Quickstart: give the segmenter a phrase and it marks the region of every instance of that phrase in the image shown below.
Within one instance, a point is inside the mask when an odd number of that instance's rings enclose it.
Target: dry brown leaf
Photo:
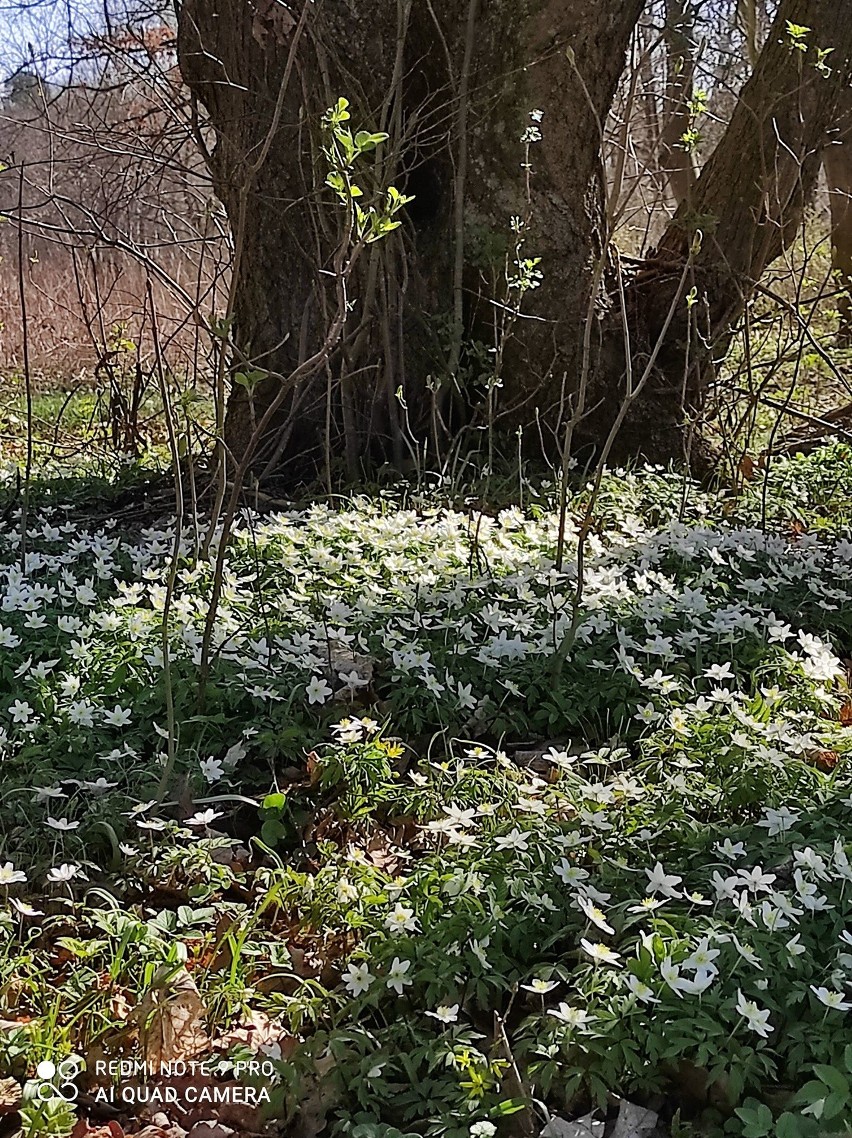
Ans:
[[[838,753],[832,750],[813,749],[806,752],[806,757],[811,765],[822,771],[829,773],[836,767],[840,757]]]
[[[128,997],[128,993],[125,989],[117,988],[111,993],[110,1000],[110,1014],[113,1021],[125,1021],[133,1009]]]
[[[13,1113],[17,1110],[22,1101],[22,1089],[17,1080],[10,1078],[0,1080],[0,1116]]]
[[[218,1049],[226,1051],[238,1044],[244,1044],[255,1052],[263,1051],[273,1057],[279,1057],[275,1052],[276,1047],[280,1052],[280,1057],[288,1059],[296,1048],[296,1039],[280,1021],[272,1020],[264,1012],[251,1008],[246,1018],[214,1040],[213,1045]]]
[[[148,1125],[133,1134],[133,1138],[181,1138],[187,1132],[171,1122],[166,1115],[159,1113],[152,1120],[152,1125]]]
[[[81,1116],[77,1121],[69,1138],[124,1138],[124,1130],[118,1121],[114,1120],[100,1124],[92,1124],[88,1118]]]
[[[740,473],[746,481],[751,481],[755,479],[756,468],[754,460],[748,455],[744,455],[740,461],[738,469]]]
[[[162,969],[133,1016],[139,1024],[144,1056],[151,1069],[158,1070],[166,1063],[193,1058],[209,1049],[210,1042],[204,1024],[206,1011],[195,984],[185,968],[173,974],[171,969]]]

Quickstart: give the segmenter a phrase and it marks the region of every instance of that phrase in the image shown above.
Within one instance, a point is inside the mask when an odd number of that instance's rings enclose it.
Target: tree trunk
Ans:
[[[322,467],[322,455],[345,455],[350,475],[367,456],[402,464],[407,452],[433,462],[457,431],[518,427],[552,451],[570,417],[577,421],[576,438],[599,447],[613,427],[629,376],[640,376],[673,307],[676,311],[647,383],[631,407],[618,452],[665,458],[682,453],[682,424],[701,404],[713,358],[721,353],[757,277],[793,238],[815,179],[823,141],[849,68],[852,27],[840,4],[819,0],[786,0],[725,135],[665,234],[656,258],[624,284],[625,320],[615,262],[610,253],[602,154],[602,131],[644,0],[311,0],[288,7],[278,0],[183,0],[178,28],[182,73],[208,115],[215,142],[209,165],[235,235],[238,262],[233,309],[234,373],[260,367],[274,373],[252,392],[235,382],[229,401],[225,441],[237,457],[271,402],[287,392],[259,450],[256,467],[305,474]],[[353,129],[388,132],[389,138],[358,176],[366,201],[392,183],[414,197],[401,230],[366,250],[348,281],[346,324],[320,363],[295,386],[286,377],[318,353],[339,306],[340,270],[331,271],[341,239],[343,210],[325,182],[319,125],[323,112],[343,95],[351,101]],[[538,258],[543,287],[528,291],[519,317],[512,217],[523,219],[521,260]],[[785,20],[809,25],[807,54],[789,48]],[[701,302],[690,309],[676,291],[688,259],[688,280]],[[816,47],[834,47],[829,78],[815,70]],[[526,131],[536,110],[543,111],[538,142]]]
[[[832,266],[835,277],[835,287],[843,290],[838,299],[839,317],[837,335],[838,344],[843,347],[852,346],[852,95],[848,90],[844,92],[837,128],[824,152],[823,162],[830,199]]]
[[[696,178],[696,171],[692,148],[685,143],[691,124],[691,106],[694,91],[695,57],[694,35],[695,13],[691,0],[666,0],[666,20],[664,33],[666,54],[665,118],[660,140],[660,167],[666,178],[675,203],[679,204],[688,199]]]
[[[762,273],[794,240],[816,185],[824,147],[836,118],[839,99],[849,82],[852,53],[852,23],[844,7],[825,0],[783,0],[752,75],[743,87],[728,128],[693,186],[690,200],[682,202],[655,252],[627,288],[635,373],[659,339],[662,345],[642,399],[638,401],[623,429],[615,455],[642,454],[655,462],[681,457],[690,435],[687,424],[699,417],[717,362],[724,357],[736,322],[740,319]],[[789,23],[807,26],[807,52],[794,49],[787,30]],[[832,48],[830,73],[818,67],[818,49]],[[605,414],[586,426],[598,438],[611,417]],[[692,293],[689,304],[676,294],[682,281]],[[674,316],[664,336],[663,331],[674,304]],[[601,376],[602,384],[611,383],[612,374]]]
[[[272,423],[260,454],[304,470],[323,448],[348,451],[350,472],[370,446],[399,462],[401,447],[435,450],[463,424],[556,422],[566,383],[580,367],[583,320],[589,305],[592,263],[603,255],[606,243],[601,135],[642,0],[435,0],[430,4],[405,0],[319,0],[311,4],[298,42],[299,11],[266,0],[184,0],[178,29],[182,75],[206,109],[216,143],[209,162],[236,239],[238,263],[232,336],[237,351],[232,373],[260,367],[277,373],[249,394],[239,383],[231,389],[226,426],[228,448],[238,455],[282,382],[320,343],[335,303],[327,273],[339,233],[339,207],[326,189],[317,130],[321,114],[341,96],[351,99],[354,128],[389,132],[375,180],[414,195],[403,229],[369,251],[349,289],[352,311],[326,371],[299,385]],[[500,338],[501,302],[514,299],[505,278],[518,275],[511,256],[513,216],[528,220],[523,255],[540,257],[545,284],[536,297],[537,321],[516,320],[510,345]],[[528,182],[522,138],[535,109],[544,111],[541,141],[529,146],[533,169]],[[290,52],[295,60],[288,87],[279,99]],[[500,410],[491,396],[500,383]],[[406,442],[400,425],[406,407]],[[497,357],[500,375],[489,374]]]

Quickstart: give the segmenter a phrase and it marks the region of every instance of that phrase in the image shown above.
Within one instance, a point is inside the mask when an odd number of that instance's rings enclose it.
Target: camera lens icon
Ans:
[[[42,1101],[59,1098],[71,1103],[75,1102],[78,1097],[79,1092],[74,1080],[82,1069],[82,1063],[74,1057],[67,1057],[56,1064],[49,1060],[43,1060],[36,1066],[36,1075],[41,1082],[36,1091],[37,1098]]]

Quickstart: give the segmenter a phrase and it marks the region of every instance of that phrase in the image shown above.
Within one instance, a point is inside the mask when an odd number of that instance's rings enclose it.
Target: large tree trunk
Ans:
[[[601,135],[643,0],[307,0],[287,6],[278,0],[183,0],[178,45],[183,75],[206,109],[216,144],[209,161],[239,247],[233,317],[234,372],[256,366],[275,373],[249,395],[235,383],[229,402],[225,438],[237,456],[289,375],[318,351],[337,310],[339,275],[331,271],[341,234],[342,209],[325,186],[318,125],[323,112],[342,95],[350,99],[354,127],[391,135],[359,182],[369,192],[392,183],[415,196],[403,228],[365,252],[348,284],[348,319],[325,364],[288,391],[259,449],[258,468],[315,469],[323,451],[345,455],[352,474],[368,451],[401,464],[407,447],[433,459],[459,426],[519,426],[546,445],[561,436],[563,422],[584,412],[575,437],[599,446],[613,426],[628,373],[619,283],[609,254]],[[703,340],[692,333],[682,298],[650,380],[628,416],[621,449],[659,459],[680,453],[683,418],[700,405],[712,356],[720,353],[756,278],[792,239],[818,169],[820,149],[849,65],[852,24],[829,0],[782,0],[777,22],[722,141],[660,244],[659,257],[625,285],[632,375],[638,375],[664,327],[691,244],[703,235],[689,272],[703,301]],[[541,258],[542,287],[530,293],[505,340],[505,282],[512,216],[526,219],[524,256]],[[809,44],[834,47],[828,79],[810,66],[816,55],[790,51],[784,30],[786,19],[811,26]],[[529,145],[531,172],[524,168],[523,136],[532,110],[543,110],[542,139]]]
[[[430,5],[409,0],[310,0],[305,26],[297,43],[300,9],[265,0],[184,0],[178,31],[183,76],[206,109],[216,142],[210,161],[217,191],[225,205],[237,243],[239,261],[232,333],[238,352],[234,370],[247,370],[247,361],[277,373],[249,397],[243,385],[231,388],[226,428],[227,445],[238,455],[285,377],[318,348],[335,303],[328,271],[339,230],[339,206],[325,189],[317,130],[321,114],[342,95],[350,99],[355,127],[389,132],[377,178],[415,195],[404,228],[362,257],[360,273],[349,284],[352,311],[326,371],[301,384],[284,403],[260,451],[265,460],[275,448],[300,470],[324,447],[347,454],[351,471],[369,444],[400,461],[402,387],[408,434],[433,452],[463,421],[478,426],[486,420],[556,424],[565,388],[580,367],[583,319],[589,306],[592,266],[606,246],[601,135],[642,0],[434,0]],[[545,281],[536,298],[537,321],[516,321],[510,345],[496,342],[505,292],[512,217],[529,218],[523,253],[540,258]],[[535,109],[543,110],[542,140],[529,148],[534,169],[528,183],[521,138]],[[290,53],[295,63],[283,98],[279,98]],[[499,412],[486,392],[501,382]],[[486,374],[495,355],[501,361],[500,376]]]

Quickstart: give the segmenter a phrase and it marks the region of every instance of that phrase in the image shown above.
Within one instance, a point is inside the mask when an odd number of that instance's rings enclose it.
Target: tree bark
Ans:
[[[655,462],[682,457],[690,434],[686,426],[700,415],[718,361],[724,357],[736,322],[740,319],[762,273],[795,239],[816,184],[826,141],[830,138],[842,93],[849,84],[852,55],[852,23],[844,7],[825,0],[782,0],[754,71],[742,89],[728,128],[695,183],[689,201],[682,202],[655,252],[627,289],[635,367],[662,335],[662,345],[644,397],[627,420],[615,454],[642,454]],[[687,263],[687,282],[697,303],[678,302],[675,317],[664,337],[662,333]],[[808,27],[807,52],[794,50],[787,32],[788,22]],[[830,73],[817,69],[818,49],[832,48]],[[599,438],[606,419],[588,425]]]
[[[351,471],[372,444],[384,457],[401,458],[400,387],[406,411],[409,445],[435,449],[462,424],[482,426],[492,406],[484,390],[501,382],[501,422],[556,422],[566,383],[581,365],[582,327],[590,296],[591,264],[606,253],[605,190],[601,153],[602,132],[642,0],[434,0],[429,4],[407,0],[319,0],[311,5],[300,43],[292,41],[301,10],[262,0],[184,0],[178,28],[182,74],[208,114],[215,141],[209,164],[234,232],[239,266],[234,303],[235,372],[257,366],[277,373],[249,394],[236,383],[230,393],[226,429],[227,446],[238,455],[286,375],[314,350],[329,319],[330,285],[324,277],[335,247],[334,200],[325,188],[316,127],[323,112],[342,94],[351,100],[355,128],[390,133],[376,178],[414,195],[403,230],[372,249],[351,289],[352,313],[326,373],[302,384],[282,408],[261,448],[265,460],[275,449],[299,471],[325,446],[335,453],[346,447]],[[535,297],[538,320],[517,321],[498,377],[486,374],[495,353],[495,300],[503,299],[512,217],[529,218],[523,252],[540,258],[546,284]],[[541,141],[529,148],[534,169],[528,183],[521,140],[534,109],[544,110]],[[263,163],[250,178],[246,172],[262,153],[270,129],[274,133]],[[279,98],[290,51],[296,58],[287,91]]]
[[[835,277],[835,287],[843,290],[838,299],[838,318],[837,340],[840,347],[852,347],[852,94],[847,90],[843,95],[837,128],[824,152],[823,163],[827,181],[830,202],[832,267]]]
[[[666,50],[665,117],[660,139],[660,163],[676,205],[688,199],[696,178],[696,169],[692,150],[684,144],[684,138],[690,128],[691,119],[690,108],[694,92],[695,58],[694,32],[695,14],[691,0],[666,0],[666,21],[664,34]]]
[[[369,197],[391,183],[414,196],[402,229],[366,251],[349,281],[347,322],[325,365],[290,390],[259,450],[258,467],[307,474],[322,466],[321,456],[345,453],[350,476],[368,457],[402,464],[407,452],[433,462],[459,429],[520,428],[553,452],[572,418],[577,442],[599,447],[616,422],[628,382],[649,367],[649,380],[632,405],[614,455],[641,454],[656,460],[682,455],[685,423],[700,410],[712,370],[760,274],[792,241],[814,182],[840,90],[848,81],[852,23],[835,0],[782,0],[774,26],[722,140],[674,217],[655,256],[630,279],[611,254],[602,153],[603,127],[644,0],[311,0],[288,7],[278,0],[183,0],[178,31],[182,73],[208,115],[216,144],[208,160],[237,242],[232,373],[261,366],[274,374],[250,395],[237,383],[231,389],[226,426],[227,445],[240,456],[259,418],[280,393],[282,380],[317,352],[333,318],[338,282],[330,271],[341,237],[341,208],[327,188],[318,127],[322,113],[342,95],[350,99],[353,127],[391,136],[359,179]],[[506,277],[513,277],[511,218],[525,219],[523,257],[538,258],[543,286],[530,292],[505,338]],[[530,142],[528,171],[522,143],[533,110],[543,111],[540,141]],[[807,54],[791,49],[785,21],[808,25]],[[814,69],[817,48],[833,47],[828,77]],[[677,288],[684,279],[699,302],[689,308]]]

